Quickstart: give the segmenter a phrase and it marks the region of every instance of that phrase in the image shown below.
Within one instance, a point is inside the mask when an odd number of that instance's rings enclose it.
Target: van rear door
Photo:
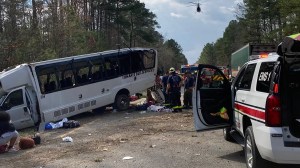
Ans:
[[[300,138],[300,108],[299,104],[300,100],[300,55],[296,56],[292,56],[294,57],[286,56],[284,58],[285,63],[283,65],[282,72],[280,76],[281,84],[282,88],[280,93],[282,96],[282,111],[284,115],[288,115],[288,121],[283,121],[284,125],[288,125],[290,131],[292,135],[298,138]]]
[[[32,118],[32,113],[28,107],[27,104],[25,91],[25,87],[22,87],[12,90],[4,100],[1,105],[1,109],[6,111],[10,116],[13,123],[16,128],[16,129],[20,129],[29,127],[34,126],[34,122]]]
[[[211,65],[199,64],[198,69],[198,73],[196,81],[196,88],[194,89],[193,100],[193,111],[195,127],[197,131],[212,129],[223,128],[230,126],[233,120],[231,91],[229,82],[225,76],[220,70],[220,69],[216,67]]]

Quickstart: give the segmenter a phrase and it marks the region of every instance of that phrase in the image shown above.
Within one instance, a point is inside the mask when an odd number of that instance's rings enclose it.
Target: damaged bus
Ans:
[[[12,121],[17,129],[40,125],[38,129],[44,129],[44,125],[48,122],[53,122],[85,112],[95,109],[99,109],[112,105],[119,110],[126,110],[129,106],[129,95],[141,92],[155,85],[155,78],[157,71],[157,51],[153,49],[143,48],[133,48],[131,49],[122,49],[68,57],[32,63],[18,65],[12,68],[7,69],[0,73],[0,108],[10,114]]]

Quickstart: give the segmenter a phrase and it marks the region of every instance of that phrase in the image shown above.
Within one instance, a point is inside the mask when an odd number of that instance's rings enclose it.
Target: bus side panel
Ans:
[[[143,74],[140,74],[132,78],[132,86],[133,86],[131,91],[130,92],[131,94],[141,92],[155,85],[155,81],[156,71],[153,69],[148,69],[141,72]],[[133,79],[136,78],[136,80]]]
[[[116,93],[121,89],[130,87],[130,79],[122,79],[122,76],[114,79],[99,82],[82,86],[56,92],[45,94],[40,100],[40,108],[45,118],[45,122],[52,121],[56,121],[66,117],[68,117],[84,112],[100,107],[114,103]]]

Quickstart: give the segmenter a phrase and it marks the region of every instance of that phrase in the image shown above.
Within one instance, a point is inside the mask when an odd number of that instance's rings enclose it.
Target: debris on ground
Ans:
[[[73,142],[73,139],[70,137],[68,136],[61,139],[65,142]]]
[[[126,156],[125,158],[124,156],[122,160],[130,160],[134,158],[130,156]]]

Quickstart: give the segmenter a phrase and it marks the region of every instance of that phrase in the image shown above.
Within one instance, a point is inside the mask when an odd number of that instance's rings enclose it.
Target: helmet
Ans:
[[[171,67],[169,71],[171,72],[175,72],[175,68]]]

